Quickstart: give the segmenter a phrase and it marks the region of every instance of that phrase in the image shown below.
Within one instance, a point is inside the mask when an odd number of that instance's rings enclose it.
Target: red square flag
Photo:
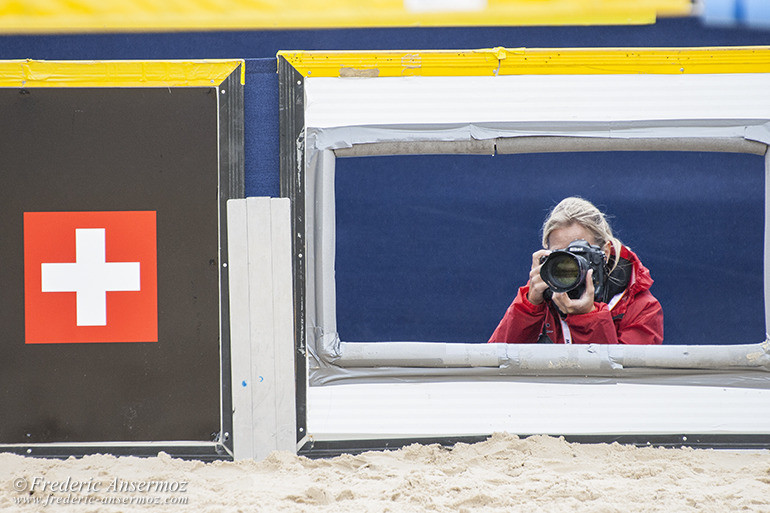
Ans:
[[[104,212],[24,212],[25,340],[26,344],[47,343],[120,342],[154,342],[158,341],[156,211],[108,211]]]

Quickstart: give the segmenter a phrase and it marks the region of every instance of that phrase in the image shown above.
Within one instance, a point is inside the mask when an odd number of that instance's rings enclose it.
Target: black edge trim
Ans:
[[[191,445],[187,446],[171,445],[121,445],[117,446],[111,445],[91,445],[87,446],[79,445],[61,445],[51,446],[44,444],[24,446],[6,446],[0,445],[0,452],[12,453],[28,457],[55,459],[65,459],[71,456],[78,458],[89,455],[108,454],[115,456],[156,457],[161,451],[175,458],[190,460],[213,461],[226,460],[233,461],[232,451],[226,449],[222,444],[199,446]]]
[[[304,78],[284,57],[278,56],[279,92],[279,131],[280,191],[281,197],[288,197],[291,201],[292,252],[295,342],[296,417],[297,421],[296,434],[298,443],[305,436],[307,424],[306,356],[305,291],[305,231],[305,156],[304,107]]]
[[[770,450],[770,435],[760,434],[732,434],[728,435],[702,434],[678,434],[676,435],[565,435],[561,436],[566,442],[585,444],[615,443],[640,447],[682,448],[748,450]],[[331,441],[310,441],[298,450],[298,454],[311,459],[330,458],[345,454],[355,455],[370,451],[381,451],[396,450],[415,443],[425,445],[436,444],[446,447],[451,447],[459,443],[473,444],[487,440],[490,436],[464,436],[458,437],[417,438]],[[522,439],[534,435],[521,435]]]
[[[372,451],[382,451],[397,450],[412,444],[420,444],[424,445],[437,444],[450,448],[458,443],[466,443],[470,444],[487,440],[489,436],[466,436],[461,437],[419,438],[391,439],[324,441],[310,441],[298,450],[298,455],[314,459],[335,457],[344,454],[354,455]]]
[[[217,441],[232,454],[233,448],[233,408],[231,378],[231,355],[228,270],[226,266],[228,262],[227,247],[227,200],[245,197],[244,142],[244,87],[240,80],[242,63],[219,85],[217,93],[219,100],[219,179],[220,253],[221,257],[220,268],[220,310],[221,390],[221,426]]]

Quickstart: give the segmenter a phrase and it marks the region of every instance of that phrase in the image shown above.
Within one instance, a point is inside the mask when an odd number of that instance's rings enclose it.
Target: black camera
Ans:
[[[607,275],[605,255],[601,248],[581,239],[571,242],[566,249],[554,251],[548,255],[541,258],[542,265],[540,272],[542,278],[549,287],[544,296],[549,301],[553,292],[567,292],[570,298],[577,299],[582,295],[586,287],[585,280],[588,270],[593,268],[594,301],[605,302]]]

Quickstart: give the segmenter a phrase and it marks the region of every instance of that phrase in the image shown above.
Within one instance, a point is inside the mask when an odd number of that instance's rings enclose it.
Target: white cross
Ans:
[[[106,314],[106,291],[140,291],[140,262],[106,262],[105,228],[97,229],[76,229],[76,263],[41,263],[42,292],[76,292],[77,316],[77,326],[103,326],[107,325]]]

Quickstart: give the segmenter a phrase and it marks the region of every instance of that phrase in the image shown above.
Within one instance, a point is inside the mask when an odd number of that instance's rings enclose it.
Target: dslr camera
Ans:
[[[565,250],[556,250],[540,259],[542,265],[540,272],[542,278],[549,287],[544,296],[546,300],[550,300],[554,292],[566,292],[570,298],[577,299],[582,295],[586,287],[585,280],[588,270],[593,268],[594,302],[606,302],[606,286],[608,274],[606,267],[605,255],[601,248],[581,239],[571,242]]]

